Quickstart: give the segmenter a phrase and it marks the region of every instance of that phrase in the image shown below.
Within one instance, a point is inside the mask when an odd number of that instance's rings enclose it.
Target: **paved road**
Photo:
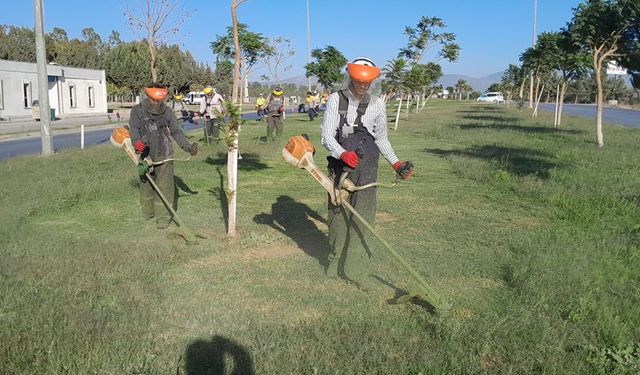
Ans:
[[[640,127],[640,111],[634,110],[615,108],[604,108],[603,119],[605,123],[620,125],[626,127]],[[595,105],[575,104],[564,104],[563,109],[563,115],[573,115],[587,117],[596,119],[596,109]],[[539,109],[552,112],[555,111],[555,105],[551,103],[539,103]]]
[[[42,149],[41,138],[37,136],[27,138],[13,139],[0,141],[0,160],[8,159],[19,155],[32,154],[40,154]],[[53,146],[55,153],[66,148],[80,148],[80,135],[79,131],[75,131],[68,133],[53,135]],[[108,143],[113,128],[90,129],[92,128],[85,128],[85,147],[89,147],[93,145]],[[184,130],[190,130],[198,128],[202,129],[202,126],[198,127],[188,122],[183,122]],[[243,119],[248,120],[256,120],[256,113],[248,113],[243,115]]]

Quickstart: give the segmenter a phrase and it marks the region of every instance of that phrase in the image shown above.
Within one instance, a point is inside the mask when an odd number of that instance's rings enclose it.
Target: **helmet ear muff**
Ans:
[[[144,89],[144,90],[147,97],[155,101],[160,101],[164,100],[167,96],[169,91],[165,88],[155,87],[148,87]]]

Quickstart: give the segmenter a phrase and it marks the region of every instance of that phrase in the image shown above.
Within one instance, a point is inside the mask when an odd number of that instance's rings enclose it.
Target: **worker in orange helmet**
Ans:
[[[175,190],[173,164],[173,140],[185,151],[193,155],[197,154],[197,143],[189,144],[179,124],[174,113],[165,103],[168,91],[165,86],[155,83],[147,86],[144,90],[146,96],[141,103],[132,108],[129,120],[129,128],[132,144],[143,162],[139,164],[138,170],[140,177],[140,199],[144,218],[150,220],[155,218],[157,229],[166,229],[172,221],[171,215],[147,179],[145,173],[149,173],[160,190],[167,199],[169,204],[174,205]]]
[[[380,76],[380,70],[369,58],[358,58],[347,65],[347,72],[350,79],[347,89],[340,90],[328,96],[325,114],[322,123],[322,143],[330,153],[329,162],[329,175],[333,177],[337,183],[343,172],[349,172],[348,178],[358,186],[369,184],[377,181],[379,155],[381,154],[401,178],[407,180],[412,174],[414,165],[410,162],[401,162],[397,157],[388,139],[387,132],[387,119],[385,103],[379,98],[368,93],[371,83]],[[369,290],[374,284],[370,274],[370,260],[371,252],[367,229],[353,218],[351,213],[347,211],[341,206],[334,206],[329,199],[328,221],[331,250],[328,258],[327,275],[331,277],[340,277],[352,282],[362,290]],[[375,187],[352,193],[349,202],[367,221],[373,225],[376,211],[376,189]]]

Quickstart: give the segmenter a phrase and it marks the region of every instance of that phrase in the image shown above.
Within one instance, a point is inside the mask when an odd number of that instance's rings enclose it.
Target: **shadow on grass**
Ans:
[[[499,113],[492,114],[466,114],[460,117],[468,120],[479,121],[490,121],[499,123],[508,122],[513,123],[519,120],[515,117],[503,115],[502,117]]]
[[[547,127],[535,126],[525,126],[510,124],[495,124],[489,125],[470,124],[466,125],[458,125],[457,127],[463,130],[475,130],[479,129],[502,130],[519,132],[529,134],[582,134],[586,132],[582,130],[570,129],[560,129]]]
[[[241,153],[242,159],[238,159],[238,170],[247,171],[252,171],[268,169],[271,168],[266,164],[261,162],[259,154],[251,153]],[[216,158],[208,157],[204,160],[208,164],[218,166],[227,166],[227,154],[220,152],[216,154]]]
[[[386,302],[391,305],[400,304],[399,299],[411,293],[406,290],[397,287],[388,281],[376,275],[372,275],[376,280],[394,290],[394,296]],[[436,310],[435,307],[428,302],[420,298],[412,297],[407,302],[423,308],[431,314],[435,314]]]
[[[190,189],[188,185],[186,184],[182,178],[176,175],[174,175],[174,179],[176,187],[180,190],[188,194],[189,195],[194,195],[198,194],[198,191],[194,191]]]
[[[249,351],[237,343],[224,337],[216,335],[210,341],[206,340],[196,340],[189,344],[185,353],[185,369],[187,375],[221,375],[225,374],[250,375],[255,374],[255,371],[252,357]]]
[[[320,265],[326,268],[328,264],[329,244],[327,237],[309,218],[325,223],[325,220],[315,211],[303,203],[297,202],[289,196],[279,196],[271,208],[271,214],[263,213],[256,215],[252,220],[259,224],[267,225],[289,237],[308,255],[317,259]]]
[[[457,156],[496,161],[500,163],[501,167],[510,173],[521,176],[532,175],[545,179],[549,178],[549,171],[559,165],[547,160],[550,156],[546,153],[541,151],[524,148],[504,147],[489,145],[483,146],[475,146],[465,149],[459,150],[425,149],[426,152],[443,157]]]
[[[208,192],[216,199],[220,202],[221,215],[225,224],[225,233],[228,229],[228,199],[226,194],[226,190],[224,186],[224,177],[219,166],[216,169],[219,176],[219,186],[214,188],[209,189]]]

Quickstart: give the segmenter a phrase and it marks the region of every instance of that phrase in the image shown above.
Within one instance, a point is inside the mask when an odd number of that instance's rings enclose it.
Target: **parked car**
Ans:
[[[496,103],[502,103],[504,102],[504,98],[501,92],[488,92],[483,94],[475,100],[479,101],[477,102]]]

